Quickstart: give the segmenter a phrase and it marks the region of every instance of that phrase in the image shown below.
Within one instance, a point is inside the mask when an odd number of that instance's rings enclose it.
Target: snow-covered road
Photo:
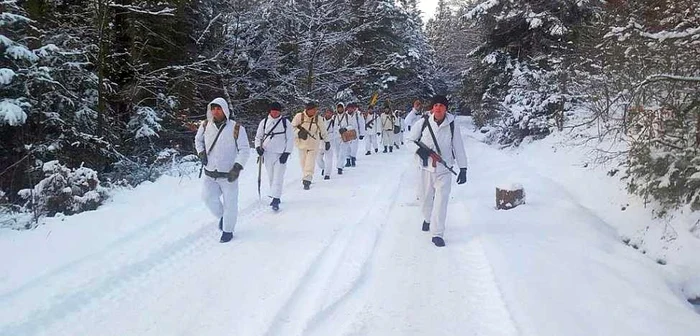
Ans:
[[[700,316],[667,281],[659,264],[621,243],[616,231],[592,209],[584,207],[566,187],[528,165],[526,158],[512,156],[466,136],[465,140],[470,166],[467,185],[453,187],[448,214],[446,248],[434,248],[427,233],[420,231],[422,219],[414,197],[417,174],[409,145],[393,153],[359,157],[357,166],[329,181],[317,180],[310,191],[302,191],[298,163],[293,155],[279,214],[270,212],[266,201],[257,201],[255,161],[251,159],[242,176],[240,215],[234,242],[219,245],[216,224],[200,201],[200,182],[195,178],[162,177],[159,181],[117,194],[112,202],[96,211],[56,220],[30,232],[0,232],[0,251],[6,261],[0,271],[0,335],[483,335],[698,335]],[[528,192],[528,204],[509,211],[494,210],[495,186],[505,180],[522,183]],[[468,119],[462,119],[462,133],[471,134]]]

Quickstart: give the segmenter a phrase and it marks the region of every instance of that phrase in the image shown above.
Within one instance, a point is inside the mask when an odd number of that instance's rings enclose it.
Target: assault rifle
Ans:
[[[374,118],[368,122],[365,123],[365,129],[372,127],[377,118],[376,112],[374,115]]]
[[[316,138],[307,130],[301,125],[297,125],[299,126],[295,126],[301,131],[303,131],[309,136],[313,139],[315,140]]]
[[[453,167],[449,166],[448,165],[440,155],[435,151],[419,140],[414,140],[414,142],[419,148],[419,150],[422,149],[427,152],[429,157],[433,158],[436,161],[440,163],[444,166],[452,173],[457,176],[459,174],[453,170]]]

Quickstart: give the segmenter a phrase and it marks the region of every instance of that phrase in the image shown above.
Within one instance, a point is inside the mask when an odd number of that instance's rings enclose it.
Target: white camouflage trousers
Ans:
[[[233,232],[237,221],[238,205],[238,180],[231,183],[225,178],[221,178],[215,179],[208,176],[204,176],[203,187],[203,198],[207,207],[217,219],[223,217],[223,231],[228,232]]]
[[[316,161],[316,158],[318,154],[318,149],[311,149],[313,150],[305,149],[299,149],[300,158],[300,162],[303,173],[303,181],[312,181],[314,173]]]
[[[366,151],[371,152],[373,148],[374,149],[378,149],[377,135],[375,133],[371,133],[365,136],[365,145]]]
[[[333,169],[333,164],[334,156],[338,156],[339,147],[340,143],[336,139],[331,142],[331,149],[326,151],[324,147],[319,150],[317,157],[317,165],[324,171],[324,175],[330,176]],[[335,165],[340,165],[337,161]]]
[[[340,168],[344,167],[346,161],[350,156],[350,152],[351,148],[350,143],[352,142],[344,142],[340,139],[338,148],[336,151],[336,165],[339,169]]]
[[[348,157],[357,157],[357,153],[359,145],[359,141],[360,140],[356,139],[349,142],[348,141],[349,147]]]
[[[434,237],[442,237],[444,233],[448,201],[451,190],[452,174],[449,172],[438,174],[422,169],[421,177],[423,188],[423,197],[421,197],[423,218],[426,222],[430,223],[430,228],[431,232]]]
[[[280,157],[282,153],[271,153],[267,151],[263,153],[264,163],[267,173],[269,181],[269,197],[274,198],[281,198],[282,191],[283,187],[284,177],[286,170],[286,165],[279,162]]]

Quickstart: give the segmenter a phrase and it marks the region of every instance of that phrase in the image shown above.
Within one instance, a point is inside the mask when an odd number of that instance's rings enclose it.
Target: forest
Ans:
[[[599,162],[615,162],[618,168],[609,173],[624,180],[629,190],[653,204],[660,216],[677,209],[700,210],[700,5],[695,0],[439,0],[434,16],[424,23],[416,0],[309,0],[229,1],[49,0],[0,0],[0,219],[1,227],[33,228],[39,216],[67,215],[97,208],[108,197],[110,188],[134,186],[157,178],[176,162],[196,161],[192,147],[194,133],[209,101],[218,96],[227,99],[237,119],[250,129],[266,114],[267,104],[280,101],[288,118],[303,109],[304,102],[317,101],[321,107],[332,107],[337,102],[358,102],[363,110],[374,92],[395,109],[408,110],[414,99],[428,100],[433,94],[445,94],[450,98],[452,114],[470,115],[492,144],[508,148],[561,132],[583,143],[599,143]]]

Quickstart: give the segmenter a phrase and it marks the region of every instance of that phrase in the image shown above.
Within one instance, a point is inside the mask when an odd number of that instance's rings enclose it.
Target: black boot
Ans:
[[[376,148],[374,149],[375,153],[378,153],[378,148]]]
[[[342,175],[343,173],[343,169],[341,168],[337,168],[338,172],[338,175]]]
[[[384,146],[384,150],[383,153],[387,153],[387,146]]]
[[[445,243],[443,239],[444,238],[438,237],[437,236],[432,238],[432,242],[438,247],[444,247],[445,245]]]
[[[371,151],[368,151],[364,154],[367,155],[371,155]]]
[[[350,167],[351,165],[351,160],[352,159],[348,158],[347,157],[345,167]]]
[[[401,145],[404,145],[404,142],[402,140]]]
[[[223,217],[221,217],[218,225],[219,231],[223,231]]]
[[[389,152],[392,153],[393,151],[393,146],[389,146]]]
[[[279,198],[273,198],[272,203],[270,204],[272,208],[272,210],[277,211],[279,210],[279,206],[280,200]]]
[[[424,221],[422,225],[422,231],[425,231],[426,232],[430,230],[430,223],[429,223],[425,221]]]
[[[325,177],[324,175],[324,180],[329,180],[330,178],[330,176],[326,175]]]
[[[308,190],[310,189],[311,181],[304,180],[303,183],[303,188],[304,190]]]
[[[396,149],[398,150],[400,148],[398,144],[395,144]]]
[[[354,167],[356,166],[356,159],[355,157],[351,157],[351,166]]]
[[[233,233],[231,232],[226,232],[224,231],[220,239],[220,243],[226,243],[232,240],[233,237]]]
[[[324,175],[324,170],[321,170],[321,175],[324,176],[325,174]]]

